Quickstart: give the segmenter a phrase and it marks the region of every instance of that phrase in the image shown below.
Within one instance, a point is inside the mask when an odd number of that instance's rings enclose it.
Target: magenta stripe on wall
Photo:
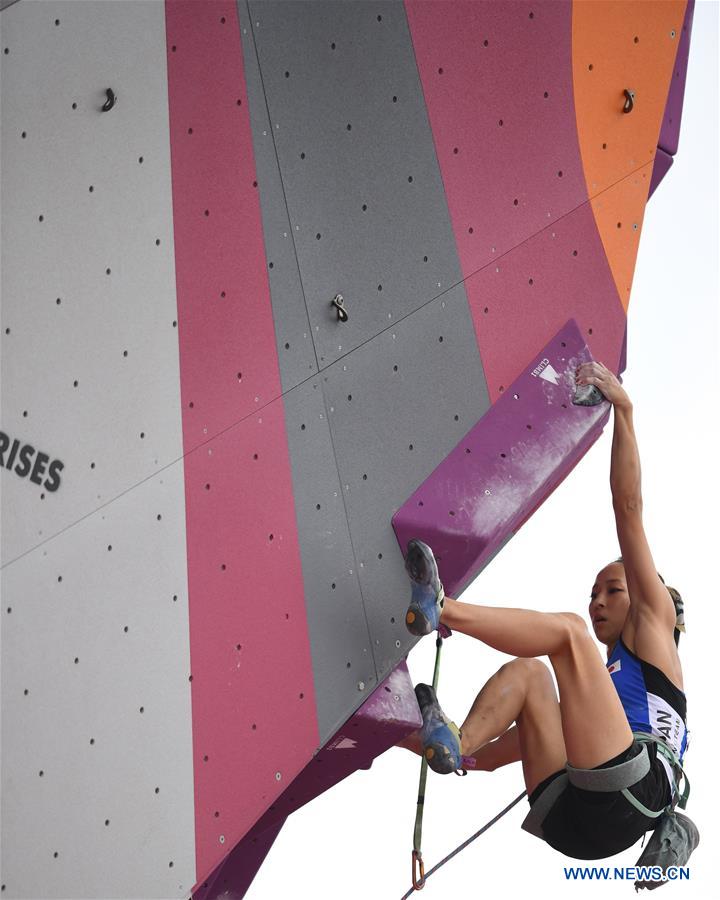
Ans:
[[[287,437],[274,329],[236,2],[203,3],[166,0],[169,107],[185,476],[194,763],[197,878],[199,882],[215,867],[304,766],[319,744],[313,679]]]

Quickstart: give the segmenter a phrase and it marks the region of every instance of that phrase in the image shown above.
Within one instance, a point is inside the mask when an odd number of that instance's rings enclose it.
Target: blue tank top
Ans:
[[[630,727],[634,731],[649,733],[665,741],[676,753],[682,762],[687,745],[686,710],[686,694],[675,686],[664,673],[651,663],[641,659],[628,649],[620,637],[607,661],[607,668],[620,699]],[[671,768],[665,757],[657,756],[663,764],[671,787],[673,782]]]

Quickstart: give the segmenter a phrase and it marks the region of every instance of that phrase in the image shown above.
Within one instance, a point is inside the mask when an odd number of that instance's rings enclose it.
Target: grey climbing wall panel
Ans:
[[[252,136],[262,212],[263,235],[266,252],[278,361],[284,393],[317,372],[318,368],[304,294],[296,257],[295,228],[289,219],[284,187],[279,169],[275,130],[269,116],[267,100],[264,90],[264,76],[259,67],[253,27],[245,0],[239,0],[237,6],[241,37],[244,69],[252,128]]]
[[[365,700],[376,684],[376,670],[347,518],[345,488],[339,480],[329,421],[319,375],[285,394],[284,400],[288,439],[292,467],[295,503],[316,697],[320,746],[347,718],[347,708],[354,708]]]
[[[347,507],[347,513],[380,680],[394,667],[398,654],[406,652],[416,641],[405,628],[404,616],[409,600],[409,583],[403,565],[403,558],[391,525],[392,515],[487,410],[489,403],[464,289],[461,285],[433,301],[329,368],[324,386],[329,404],[329,415]]]
[[[403,3],[388,2],[250,2],[255,40],[301,279],[320,368],[327,366],[437,296],[440,290],[462,281],[450,220]],[[342,332],[335,329],[330,301],[340,289],[351,315]],[[367,60],[372,57],[372,78],[368,77]],[[375,28],[377,16],[382,16],[383,29]],[[342,44],[342,55],[332,46]]]
[[[270,119],[266,121],[260,106],[253,107],[256,144],[268,158],[276,151],[303,295],[308,309],[334,451],[349,530],[331,537],[351,564],[343,571],[348,579],[352,570],[358,578],[377,668],[371,682],[355,677],[355,708],[366,698],[368,689],[388,674],[399,654],[415,643],[403,625],[408,586],[390,520],[395,509],[490,406],[444,193],[405,14],[401,4],[249,3],[252,30]],[[324,612],[335,599],[351,614],[347,599],[328,593],[328,549],[317,536],[317,518],[298,516],[300,546],[317,549],[313,558],[302,554],[315,672],[327,668],[329,644],[349,673],[354,670],[359,647],[340,648],[335,622]],[[295,300],[294,261],[287,255],[270,277],[277,330],[284,305]],[[347,718],[337,714],[346,694],[319,688],[318,717],[323,741]],[[294,478],[298,509],[307,507],[298,495],[322,496],[322,479],[336,476],[314,468],[315,477]],[[295,473],[317,454],[306,436],[290,445]],[[264,222],[281,221],[274,181],[268,194],[261,192]],[[329,302],[340,289],[350,318],[341,323]],[[368,81],[362,62],[371,51],[377,80]],[[309,570],[318,581],[318,591],[307,590]],[[383,18],[384,28],[378,33],[372,11]],[[341,69],[335,49],[340,43],[345,50]],[[389,82],[399,94],[379,94]],[[249,29],[244,28],[244,48],[250,49]],[[348,47],[358,64],[348,62]],[[240,3],[241,25],[247,25]],[[422,175],[422,191],[414,182]]]

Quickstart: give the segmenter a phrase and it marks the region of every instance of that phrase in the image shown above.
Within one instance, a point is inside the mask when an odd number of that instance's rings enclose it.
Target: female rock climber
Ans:
[[[648,732],[668,744],[681,760],[686,746],[686,700],[677,643],[683,625],[681,597],[657,573],[643,527],[640,462],[633,426],[633,405],[619,381],[602,363],[594,361],[577,367],[576,384],[594,384],[615,408],[610,480],[621,558],[605,566],[594,579],[588,610],[594,634],[608,648],[606,665],[581,616],[573,612],[546,613],[525,609],[478,606],[445,596],[431,549],[420,541],[409,541],[406,567],[414,586],[405,622],[412,634],[425,635],[443,625],[478,639],[515,659],[500,667],[480,691],[460,729],[444,713],[431,686],[418,683],[416,690],[424,726],[399,744],[427,757],[430,768],[442,774],[460,770],[463,756],[474,758],[477,769],[489,771],[521,759],[531,812],[523,826],[566,855],[582,859],[605,858],[626,849],[658,823],[640,811],[618,790],[590,790],[581,778],[586,770],[614,769],[627,775],[623,786],[649,811],[665,809],[672,799],[673,770],[656,743],[638,743],[632,732]],[[559,701],[550,671],[538,657],[548,656],[559,688]]]

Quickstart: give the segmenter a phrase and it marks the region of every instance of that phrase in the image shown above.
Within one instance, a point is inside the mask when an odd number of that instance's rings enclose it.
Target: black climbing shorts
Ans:
[[[599,859],[612,856],[632,846],[646,831],[654,830],[659,820],[646,817],[619,792],[601,792],[584,790],[569,782],[548,812],[542,823],[543,837],[550,846],[567,856],[578,859]],[[646,744],[649,753],[650,769],[642,780],[629,788],[630,792],[650,810],[659,810],[670,804],[671,792],[665,769],[657,756],[656,745]],[[632,758],[642,751],[642,745],[635,741],[628,749],[609,761],[594,768],[602,769],[617,765]],[[531,808],[547,786],[567,770],[563,769],[550,775],[537,786],[528,798]]]

